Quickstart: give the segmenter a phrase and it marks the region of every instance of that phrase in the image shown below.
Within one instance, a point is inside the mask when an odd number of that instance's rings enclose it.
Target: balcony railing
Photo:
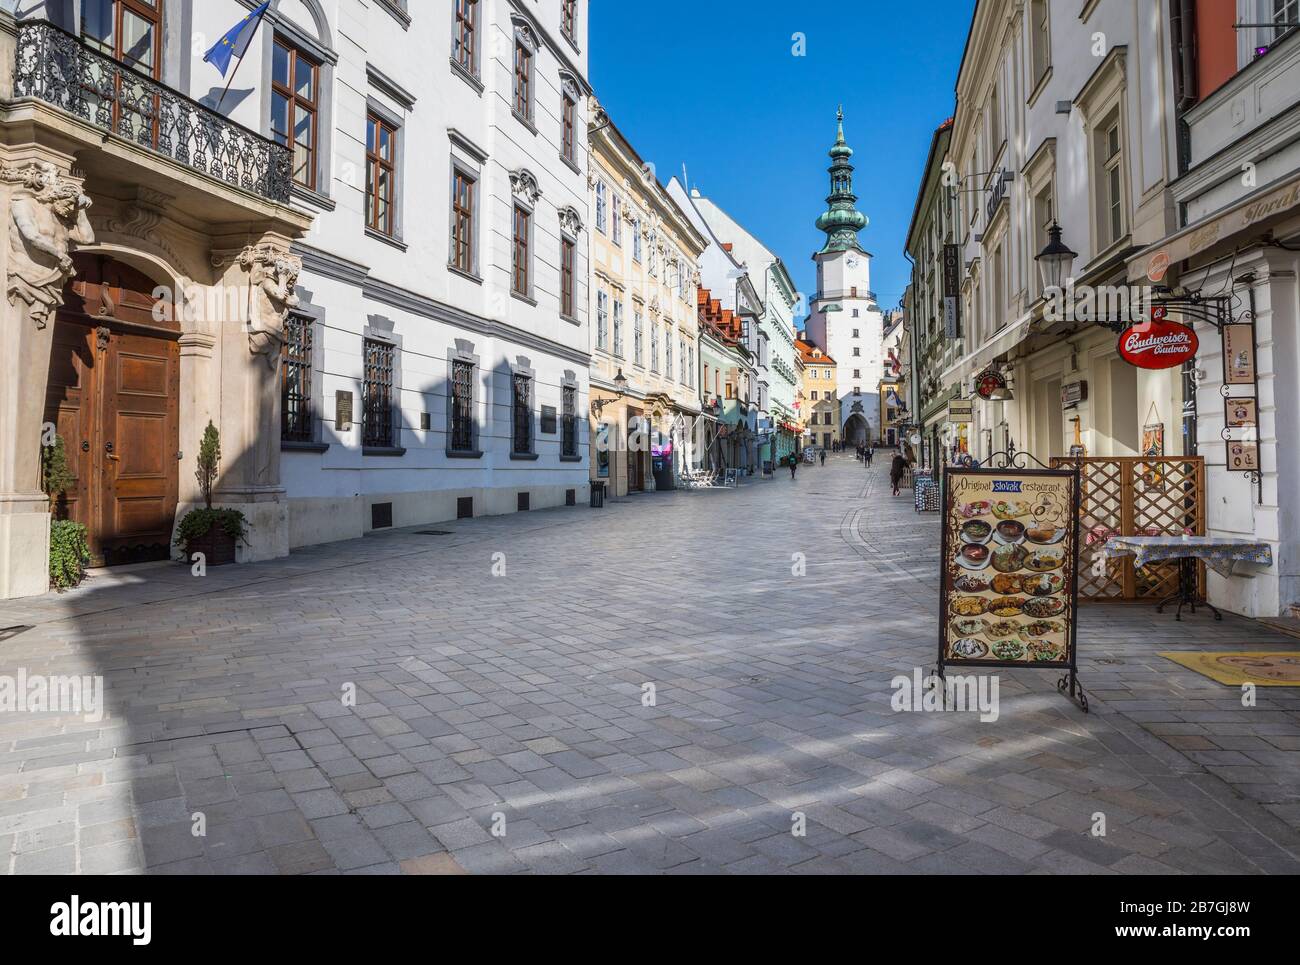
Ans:
[[[91,48],[80,39],[45,21],[28,21],[19,26],[15,68],[15,98],[37,98],[129,142],[167,157],[179,164],[275,202],[288,203],[291,189],[292,157],[289,149],[248,129],[151,78]]]

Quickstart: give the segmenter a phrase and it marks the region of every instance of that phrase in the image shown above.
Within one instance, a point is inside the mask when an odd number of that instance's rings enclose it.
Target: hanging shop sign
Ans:
[[[1070,671],[1061,686],[1068,680],[1072,697],[1076,683],[1079,478],[1077,470],[948,468],[943,476],[939,672],[948,666],[1056,668]]]
[[[975,392],[981,399],[989,400],[993,394],[1006,389],[1007,382],[1004,376],[995,369],[987,369],[975,377]]]
[[[1152,370],[1176,367],[1195,357],[1199,347],[1198,337],[1190,327],[1156,317],[1156,308],[1151,321],[1132,326],[1120,334],[1118,342],[1118,352],[1125,361],[1136,367]]]
[[[1255,384],[1256,380],[1254,333],[1253,323],[1230,323],[1223,326],[1224,372],[1224,384],[1233,385]]]
[[[1230,428],[1256,428],[1258,424],[1257,402],[1256,398],[1234,397],[1226,397],[1225,402],[1225,424]]]
[[[960,322],[960,311],[959,304],[961,260],[960,246],[953,244],[945,244],[943,250],[943,305],[945,337],[951,339],[959,338]]]
[[[1260,469],[1258,444],[1254,441],[1240,440],[1228,440],[1227,445],[1228,471],[1237,472],[1256,472]]]
[[[947,422],[952,423],[969,423],[973,421],[973,399],[951,399],[948,403],[948,413]]]

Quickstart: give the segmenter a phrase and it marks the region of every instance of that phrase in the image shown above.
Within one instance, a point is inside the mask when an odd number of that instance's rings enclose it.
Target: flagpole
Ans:
[[[231,74],[229,79],[215,109],[219,114],[222,105],[247,54],[248,49],[251,45],[251,36],[249,42],[244,46],[245,54],[240,56],[239,60]],[[257,31],[265,18],[266,11],[259,15],[257,22],[253,27],[253,34],[255,37]]]
[[[244,57],[240,58],[234,69],[218,102],[215,109],[217,113],[220,113],[222,105],[242,64]]]

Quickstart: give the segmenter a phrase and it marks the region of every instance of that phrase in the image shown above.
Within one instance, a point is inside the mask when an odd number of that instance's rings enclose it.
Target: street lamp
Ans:
[[[620,368],[614,380],[614,385],[617,393],[616,397],[620,399],[627,395],[628,381]],[[593,413],[598,419],[601,415],[605,406],[615,400],[607,398],[591,400],[590,406]]]
[[[1077,254],[1062,242],[1062,229],[1054,219],[1049,229],[1049,242],[1035,258],[1039,266],[1045,290],[1062,289],[1066,280],[1070,277],[1070,271]]]

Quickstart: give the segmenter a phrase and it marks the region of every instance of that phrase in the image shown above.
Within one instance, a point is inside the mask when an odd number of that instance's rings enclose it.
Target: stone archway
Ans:
[[[850,415],[843,426],[843,439],[848,446],[853,447],[870,442],[870,427],[868,421],[862,413],[855,412]]]
[[[109,256],[82,250],[73,256],[75,273],[64,288],[62,305],[56,313],[46,388],[44,419],[63,440],[74,482],[53,508],[56,515],[85,525],[93,565],[113,565],[169,558],[178,497],[179,475],[180,325],[155,311],[157,282],[153,277]]]

